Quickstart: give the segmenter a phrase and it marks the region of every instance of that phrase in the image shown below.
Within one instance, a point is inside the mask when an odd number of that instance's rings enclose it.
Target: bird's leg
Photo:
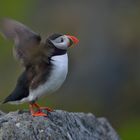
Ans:
[[[36,115],[36,117],[41,116],[46,116],[48,115],[43,112],[42,111],[37,104],[34,103],[29,105],[30,109],[31,115],[35,117]],[[37,108],[37,111],[33,109],[36,108]]]
[[[34,103],[34,105],[37,109],[38,107],[38,110],[42,111],[43,110],[47,110],[49,112],[53,112],[53,109],[52,109],[48,107],[41,107],[36,103]]]

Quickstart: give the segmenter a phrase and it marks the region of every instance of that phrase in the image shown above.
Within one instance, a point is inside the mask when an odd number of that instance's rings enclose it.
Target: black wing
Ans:
[[[31,55],[35,49],[36,49],[38,45],[39,46],[41,39],[40,35],[39,35],[24,25],[14,20],[8,19],[4,19],[0,21],[0,31],[2,34],[3,35],[8,39],[10,39],[14,40],[15,45],[14,52],[15,55],[17,59],[21,60],[23,63],[23,64],[28,61],[31,56]]]
[[[4,103],[15,101],[19,101],[24,98],[28,96],[29,94],[29,86],[34,76],[34,71],[33,73],[32,69],[26,69],[20,76],[18,79],[17,83],[15,88],[12,92],[3,102]]]

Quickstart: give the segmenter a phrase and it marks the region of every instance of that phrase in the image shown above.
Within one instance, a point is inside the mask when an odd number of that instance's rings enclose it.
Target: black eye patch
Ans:
[[[65,41],[63,40],[65,39],[61,38],[61,42]]]

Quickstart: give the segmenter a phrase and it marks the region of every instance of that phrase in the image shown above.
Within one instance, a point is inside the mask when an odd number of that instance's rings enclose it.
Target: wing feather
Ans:
[[[27,27],[21,23],[10,19],[6,18],[0,21],[0,31],[5,38],[9,39],[14,41],[15,45],[14,52],[14,56],[15,54],[16,58],[20,60],[24,63],[28,60],[40,44],[41,40],[41,39],[40,35],[39,35],[31,30],[31,29]]]

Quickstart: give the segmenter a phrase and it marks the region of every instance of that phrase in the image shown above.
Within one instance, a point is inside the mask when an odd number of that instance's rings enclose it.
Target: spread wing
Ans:
[[[0,21],[0,31],[5,38],[6,36],[6,38],[14,41],[15,45],[14,51],[14,55],[15,55],[17,59],[21,60],[21,63],[22,61],[25,66],[26,64],[24,63],[27,63],[34,52],[40,44],[41,39],[40,35],[39,35],[24,25],[16,21],[9,19],[4,19]]]

